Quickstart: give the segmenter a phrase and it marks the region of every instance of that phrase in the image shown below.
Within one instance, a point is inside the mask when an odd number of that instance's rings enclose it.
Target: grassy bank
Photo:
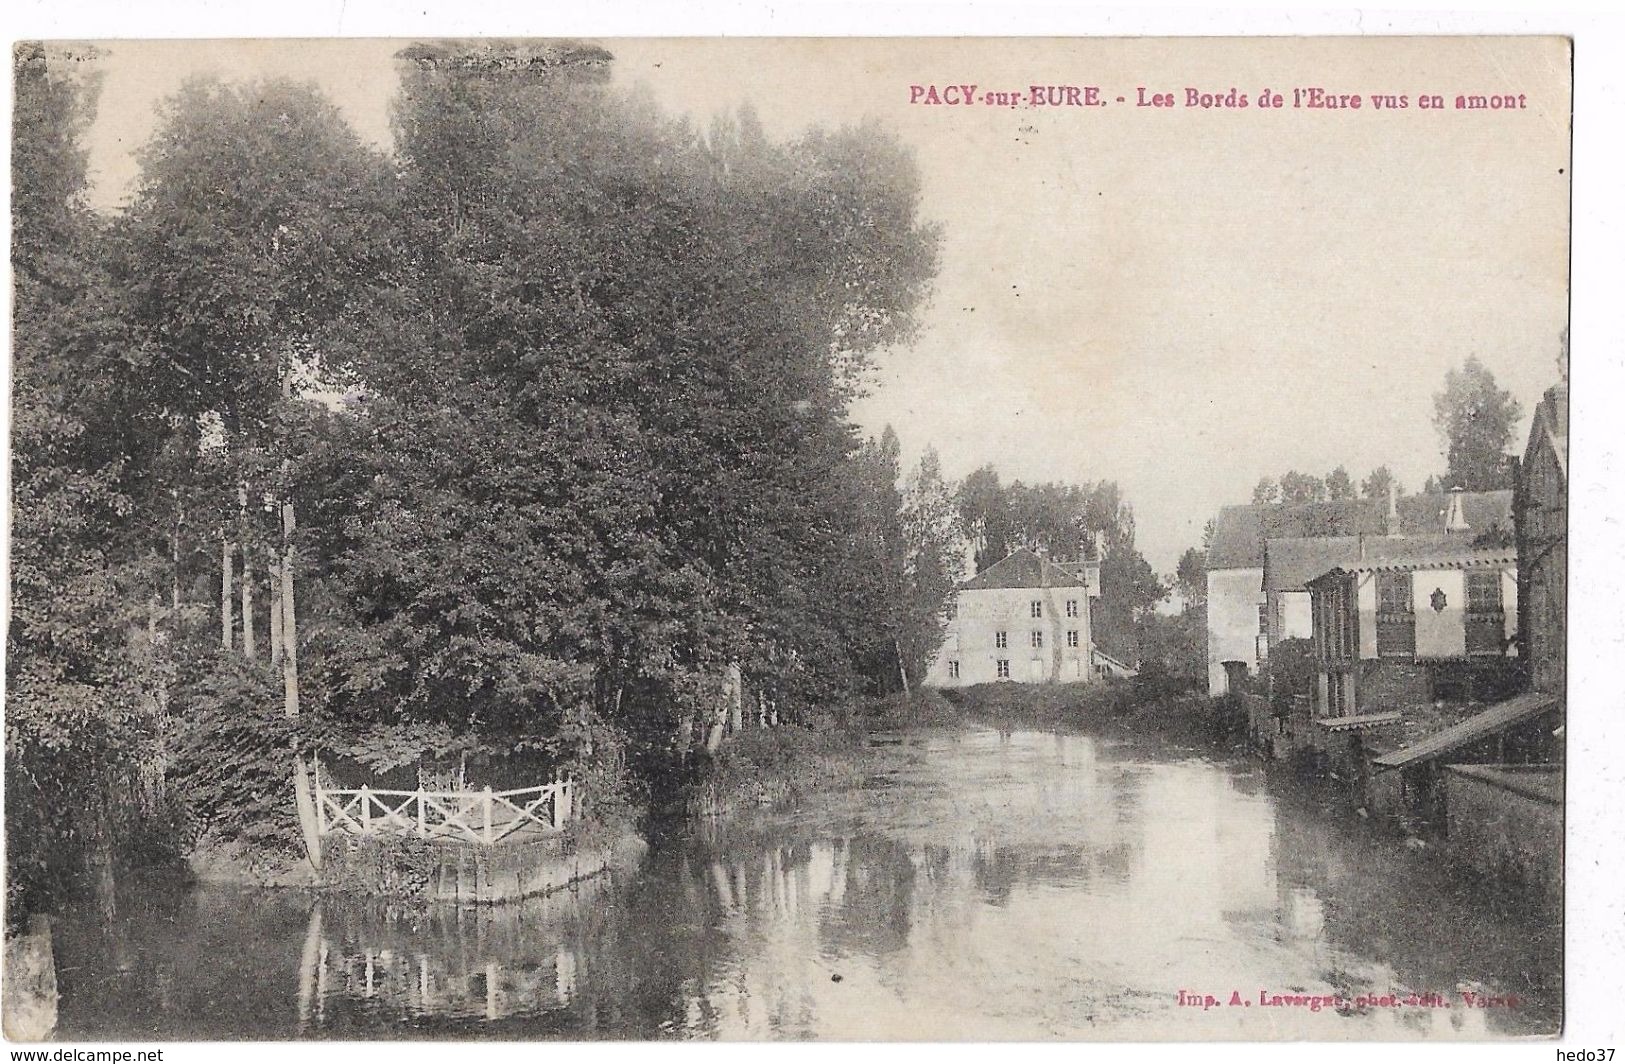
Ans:
[[[792,802],[803,794],[860,780],[868,769],[870,755],[865,740],[873,733],[925,728],[992,727],[1061,728],[1191,750],[1228,748],[1236,743],[1238,710],[1227,701],[1135,681],[1112,681],[1107,683],[1062,685],[989,684],[945,691],[923,690],[866,701],[840,717],[841,724],[821,729],[794,727],[748,729],[726,741],[693,782],[682,807],[689,816],[712,816]]]
[[[683,808],[688,815],[711,816],[791,802],[806,793],[854,782],[863,777],[870,759],[866,740],[871,733],[921,728],[963,726],[968,719],[965,711],[934,691],[923,690],[906,697],[899,694],[866,700],[837,717],[840,723],[821,728],[786,726],[774,728],[748,728],[725,741],[691,787]]]

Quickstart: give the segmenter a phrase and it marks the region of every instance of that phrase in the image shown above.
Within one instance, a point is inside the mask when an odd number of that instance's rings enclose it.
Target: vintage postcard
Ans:
[[[9,601],[5,713],[5,1036],[14,1041],[496,1040],[1422,1041],[1556,1038],[1563,1029],[1571,50],[1567,38],[106,40],[13,46]]]

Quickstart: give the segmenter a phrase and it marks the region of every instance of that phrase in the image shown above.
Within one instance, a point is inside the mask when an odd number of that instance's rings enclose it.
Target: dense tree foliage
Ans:
[[[1387,500],[1391,494],[1396,496],[1405,494],[1403,487],[1387,465],[1382,465],[1375,468],[1361,483],[1360,494],[1363,499]]]
[[[11,585],[6,684],[8,918],[83,873],[86,857],[104,880],[111,875],[110,847],[143,783],[138,768],[152,752],[157,707],[150,696],[165,658],[149,621],[148,598],[130,592],[150,566],[129,531],[141,461],[152,454],[144,412],[138,352],[97,249],[106,229],[84,206],[85,160],[78,139],[92,112],[96,86],[74,63],[39,46],[23,45],[14,55],[13,219],[14,339],[12,354]]]
[[[1473,355],[1458,369],[1448,370],[1443,387],[1434,397],[1434,423],[1447,464],[1443,486],[1471,491],[1487,491],[1511,488],[1513,476],[1507,452],[1522,409],[1510,392],[1499,388],[1492,373]]]
[[[1101,481],[1088,485],[1003,483],[992,465],[974,471],[961,482],[957,496],[961,522],[974,550],[977,570],[987,568],[1020,547],[1042,549],[1060,558],[1099,557],[1101,561],[1101,596],[1093,611],[1097,631],[1109,629],[1119,637],[1114,651],[1130,656],[1155,607],[1170,591],[1136,548],[1134,511],[1114,481]]]
[[[878,349],[906,343],[935,269],[936,233],[917,218],[918,178],[906,150],[877,127],[810,132],[790,142],[772,142],[748,112],[722,118],[703,134],[606,84],[609,55],[593,47],[494,44],[465,49],[417,46],[402,53],[394,158],[368,149],[311,87],[192,81],[164,106],[128,211],[104,221],[83,208],[82,132],[95,88],[29,48],[18,52],[13,580],[6,737],[12,760],[7,831],[13,870],[74,852],[49,835],[54,802],[73,792],[100,805],[59,823],[110,838],[106,812],[125,791],[154,782],[186,816],[184,830],[288,846],[294,837],[285,787],[290,749],[324,755],[331,771],[381,773],[469,758],[604,779],[634,766],[659,783],[687,763],[698,738],[741,725],[740,692],[767,718],[813,724],[858,695],[916,681],[940,637],[942,608],[958,576],[957,514],[933,458],[901,482],[896,438],[863,446],[846,414]]]

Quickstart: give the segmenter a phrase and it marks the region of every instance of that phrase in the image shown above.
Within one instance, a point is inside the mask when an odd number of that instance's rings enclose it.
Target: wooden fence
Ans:
[[[519,836],[529,837],[560,832],[574,814],[574,784],[567,780],[540,786],[503,791],[484,790],[436,791],[419,790],[328,789],[316,784],[316,802],[320,834],[340,833],[368,836],[402,836],[490,845]]]

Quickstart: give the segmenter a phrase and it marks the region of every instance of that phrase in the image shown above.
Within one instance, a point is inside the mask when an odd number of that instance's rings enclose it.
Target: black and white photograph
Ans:
[[[1564,1033],[1570,418],[1570,299],[1572,40],[1533,35],[1382,37],[467,37],[25,40],[12,43],[3,1030],[14,1043],[681,1041],[1541,1042]]]

